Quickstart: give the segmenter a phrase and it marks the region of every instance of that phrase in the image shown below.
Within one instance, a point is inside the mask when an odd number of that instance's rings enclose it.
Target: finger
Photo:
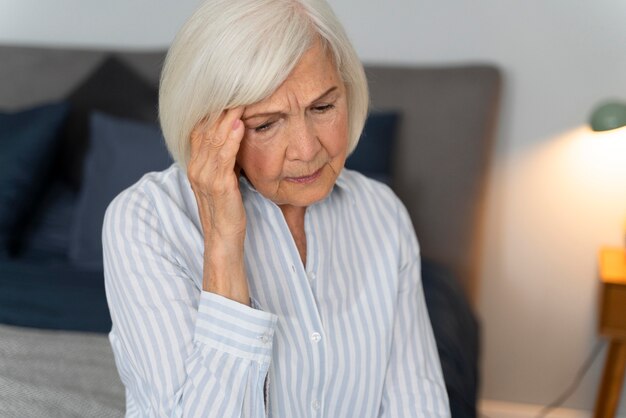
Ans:
[[[197,152],[200,145],[203,137],[208,129],[207,125],[208,123],[208,117],[205,117],[198,121],[195,126],[194,126],[190,135],[190,139],[191,153],[194,154]]]
[[[244,128],[243,123],[240,118],[243,115],[244,107],[239,107],[224,111],[213,125],[209,129],[203,128],[200,124],[193,133],[194,146],[197,151],[195,151],[194,157],[190,164],[191,171],[196,173],[199,178],[211,179],[218,182],[222,179],[232,176],[240,143],[244,133]]]
[[[216,129],[213,135],[219,143],[220,147],[230,138],[233,132],[237,130],[238,125],[242,124],[241,120],[244,110],[244,106],[239,106],[239,107],[228,109],[224,112],[223,117],[221,121],[215,125]]]
[[[223,119],[225,112],[222,112],[215,122],[211,125],[209,125],[209,117],[207,116],[198,121],[192,130],[190,137],[190,155],[191,159],[198,159],[203,153],[207,139],[205,139],[215,131],[216,127]]]
[[[235,119],[232,125],[226,141],[220,150],[219,149],[220,159],[229,161],[229,168],[232,168],[241,144],[245,132],[245,128],[243,122],[239,119]]]
[[[240,119],[245,108],[241,106],[236,108],[224,110],[213,124],[209,127],[207,116],[197,123],[192,131],[191,136],[191,156],[206,157],[204,151],[208,151],[207,148],[221,148],[228,138],[233,123]],[[197,158],[202,160],[205,158]]]
[[[213,192],[217,195],[219,195],[239,189],[239,172],[236,159],[241,141],[244,135],[244,124],[239,118],[243,112],[235,112],[234,118],[231,111],[224,119],[220,127],[221,129],[223,125],[230,126],[230,132],[220,134],[228,136],[220,148],[215,148],[209,154],[202,170],[207,179],[211,179],[213,184]],[[233,123],[229,122],[234,119]]]

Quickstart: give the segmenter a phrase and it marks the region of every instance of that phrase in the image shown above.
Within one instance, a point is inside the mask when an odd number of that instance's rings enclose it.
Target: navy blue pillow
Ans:
[[[396,135],[399,116],[397,112],[371,112],[367,119],[357,147],[349,157],[346,162],[346,167],[358,171],[367,176],[389,184],[391,181],[391,157]]]
[[[72,188],[61,180],[56,180],[49,187],[40,204],[40,213],[32,221],[24,233],[19,257],[23,260],[27,259],[37,263],[46,263],[52,261],[67,261],[70,233],[77,199],[77,195]]]
[[[441,364],[444,379],[448,395],[452,417],[467,418],[475,418],[477,410],[476,400],[478,396],[479,383],[479,373],[478,364],[480,349],[480,327],[458,279],[444,266],[431,260],[423,258],[421,271],[425,300],[431,322]]]
[[[90,119],[91,112],[97,111],[111,115],[152,123],[157,123],[158,119],[157,113],[158,91],[156,87],[147,82],[129,66],[115,56],[108,56],[100,66],[67,97],[71,107],[62,144],[63,151],[61,155],[61,173],[65,181],[78,191],[82,183],[84,161],[89,145]]]
[[[59,143],[60,133],[68,112],[68,105],[63,102],[38,106],[31,109],[13,113],[0,113],[0,255],[7,255],[15,252],[21,231],[25,228],[26,222],[34,212],[36,203],[45,188]]]
[[[24,327],[97,332],[102,333],[110,332],[111,321],[107,304],[102,271],[92,271],[77,269],[66,263],[37,263],[19,258],[14,260],[0,260],[0,323]]]
[[[101,231],[106,208],[116,195],[136,182],[147,172],[164,170],[173,162],[167,150],[159,126],[153,124],[115,117],[94,111],[90,119],[90,147],[85,160],[83,180],[72,225],[70,240],[69,257],[73,264],[82,268],[102,269],[102,254]]]

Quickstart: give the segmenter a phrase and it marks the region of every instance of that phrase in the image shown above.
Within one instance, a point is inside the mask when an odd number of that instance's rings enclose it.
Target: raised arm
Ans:
[[[204,255],[203,290],[218,294],[246,305],[250,304],[248,284],[244,269],[244,246],[246,223],[246,217],[239,186],[239,170],[235,159],[245,132],[241,119],[244,109],[240,107],[224,111],[212,125],[208,127],[202,120],[191,133],[191,154],[187,169],[187,174],[196,199],[203,231],[205,248]]]
[[[181,263],[180,249],[164,231],[163,222],[151,196],[152,190],[144,184],[127,190],[115,199],[107,209],[103,229],[103,239],[106,291],[113,324],[110,338],[120,376],[127,390],[127,417],[226,417],[265,418],[263,386],[270,362],[276,316],[248,306],[246,277],[240,275],[236,256],[224,257],[224,250],[208,239],[204,220],[205,248],[212,245],[215,254],[221,254],[223,259],[210,257],[205,249],[202,289],[197,286],[199,282]],[[223,239],[227,231],[221,230],[222,243],[232,250],[234,242]],[[231,216],[242,216],[231,208],[225,211]],[[200,211],[206,208],[206,202],[198,201]],[[237,203],[237,196],[231,198],[229,204]],[[242,127],[231,122],[236,130]]]

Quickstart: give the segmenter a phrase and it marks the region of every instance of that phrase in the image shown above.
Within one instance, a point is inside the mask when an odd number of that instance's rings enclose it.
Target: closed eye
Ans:
[[[313,107],[312,110],[316,113],[324,113],[334,108],[335,106],[332,104],[325,104],[327,105],[322,105]]]
[[[263,124],[254,128],[254,131],[257,132],[264,132],[268,130],[273,126],[275,122],[267,122]]]

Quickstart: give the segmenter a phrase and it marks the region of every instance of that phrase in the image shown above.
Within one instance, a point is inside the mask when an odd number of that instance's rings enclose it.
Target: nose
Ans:
[[[291,119],[291,128],[289,134],[289,143],[286,152],[286,158],[293,161],[295,160],[307,162],[312,161],[321,149],[321,144],[315,128],[312,122],[305,117]]]

